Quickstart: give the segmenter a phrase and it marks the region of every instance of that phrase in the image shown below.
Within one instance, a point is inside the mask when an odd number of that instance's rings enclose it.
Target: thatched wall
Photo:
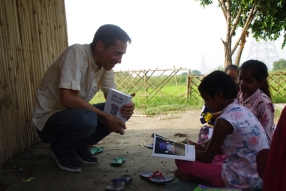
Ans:
[[[44,73],[51,64],[67,46],[67,32],[64,0],[0,0],[0,71],[0,164],[12,157],[15,154],[23,151],[35,143],[39,141],[36,130],[31,121],[31,116],[33,108],[33,102],[36,90]]]

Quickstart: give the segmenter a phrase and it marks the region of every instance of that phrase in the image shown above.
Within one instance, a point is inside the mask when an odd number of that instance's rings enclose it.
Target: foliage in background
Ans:
[[[286,70],[286,60],[282,59],[279,60],[274,62],[273,65],[273,71],[281,71]]]
[[[199,76],[202,75],[200,71],[196,70],[192,70],[191,73],[191,75],[195,75]]]
[[[244,45],[249,34],[249,30],[251,30],[251,33],[256,40],[262,39],[265,40],[276,40],[280,36],[280,32],[284,30],[284,41],[281,47],[284,47],[286,43],[286,0],[251,0],[247,1],[235,0],[218,0],[219,6],[223,13],[226,23],[226,34],[225,38],[222,42],[224,46],[225,56],[225,60],[224,67],[232,64],[232,56],[239,46],[236,57],[235,61],[235,65],[239,65],[241,56],[244,48]],[[214,2],[211,0],[198,0],[203,7],[208,6]],[[237,41],[232,45],[232,39],[234,36],[238,36]],[[242,28],[241,33],[237,30],[240,26]]]

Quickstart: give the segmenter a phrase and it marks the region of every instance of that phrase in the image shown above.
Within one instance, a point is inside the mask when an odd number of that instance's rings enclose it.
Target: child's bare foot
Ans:
[[[175,177],[182,181],[198,180],[202,180],[201,179],[191,175],[186,175],[178,169],[174,172]]]

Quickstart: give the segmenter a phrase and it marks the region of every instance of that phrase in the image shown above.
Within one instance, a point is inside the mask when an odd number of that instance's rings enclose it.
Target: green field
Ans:
[[[197,109],[202,107],[203,101],[201,98],[191,98],[187,99],[186,96],[187,87],[183,84],[178,84],[178,86],[174,85],[169,85],[165,86],[158,91],[158,88],[149,88],[141,90],[134,91],[130,88],[128,93],[136,93],[135,97],[131,100],[135,103],[137,109],[141,111],[145,115],[153,115],[171,112],[175,112],[184,111],[193,108]],[[90,102],[92,104],[102,102],[104,102],[104,99],[101,93],[93,98]],[[125,88],[125,90],[119,89],[121,91],[125,92],[129,88]]]
[[[143,115],[153,116],[151,115],[166,114],[176,112],[180,112],[192,109],[201,109],[203,104],[203,100],[199,96],[193,97],[186,99],[186,95],[180,95],[186,91],[186,88],[178,90],[178,86],[166,86],[160,90],[166,94],[160,95],[156,95],[150,94],[150,96],[144,96],[145,92],[141,91],[136,92],[136,96],[132,100],[136,106],[136,110],[140,110]],[[93,104],[101,102],[104,102],[104,99],[101,93],[93,98],[89,103]],[[277,109],[275,113],[275,118],[278,119],[281,113],[281,110]],[[149,94],[153,89],[149,88],[148,90]],[[285,98],[279,100],[279,101],[284,100],[285,104]],[[167,95],[173,95],[171,96],[165,96]],[[272,99],[275,100],[275,98]],[[282,102],[277,102],[280,103]]]
[[[138,77],[134,77],[127,73],[116,73],[115,79],[117,83],[117,89],[125,93],[136,93],[136,95],[133,99],[133,101],[136,105],[136,109],[140,110],[140,113],[147,115],[153,115],[165,113],[185,111],[191,109],[199,109],[203,106],[203,101],[198,92],[197,87],[200,83],[201,77],[193,77],[190,82],[191,86],[190,90],[187,90],[187,84],[186,86],[187,77],[184,73],[176,77],[176,81],[174,76],[170,77],[165,75],[159,76],[149,76],[145,79]],[[269,82],[272,98],[273,103],[286,103],[286,75],[279,73],[272,73],[269,77]],[[98,94],[89,102],[92,104],[101,102],[105,102],[102,94]],[[282,112],[277,110],[276,116],[280,116],[279,112]],[[189,91],[189,96],[187,99],[187,91]]]

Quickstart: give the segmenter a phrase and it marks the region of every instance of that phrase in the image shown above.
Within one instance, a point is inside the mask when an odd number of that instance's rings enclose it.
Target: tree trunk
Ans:
[[[225,60],[224,64],[224,68],[228,67],[227,66],[232,64],[231,54],[231,50],[230,52],[229,49],[228,43],[223,41],[224,48]]]
[[[224,46],[225,56],[224,68],[228,67],[227,66],[232,64],[232,62],[231,55],[232,57],[231,50],[231,43],[232,37],[230,33],[231,31],[231,1],[229,0],[227,0],[226,7],[226,15],[225,13],[226,19],[226,37],[225,42],[223,41]]]
[[[238,66],[240,65],[240,60],[244,47],[243,45],[240,45],[239,49],[237,53],[235,61],[235,65]]]
[[[241,37],[239,49],[236,56],[235,65],[238,66],[240,65],[240,61],[241,57],[244,47],[244,46],[246,42],[246,38],[248,35],[248,31],[245,31]]]

